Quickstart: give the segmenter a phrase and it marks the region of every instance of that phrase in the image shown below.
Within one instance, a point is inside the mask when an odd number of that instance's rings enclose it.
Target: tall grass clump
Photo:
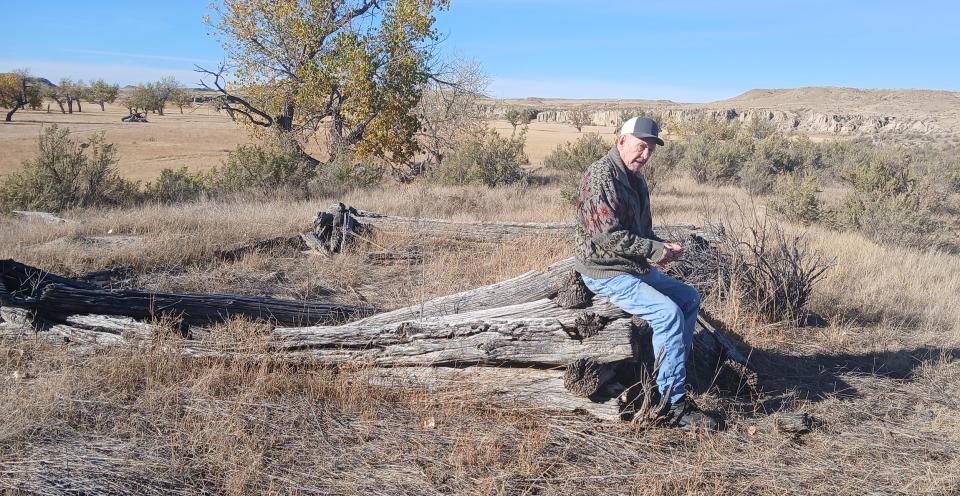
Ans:
[[[495,130],[487,129],[474,136],[461,142],[444,157],[443,161],[427,172],[427,178],[432,182],[449,185],[484,185],[489,187],[518,183],[527,176],[521,166],[529,161],[524,151],[526,141],[525,130],[522,130],[514,136],[502,137]]]
[[[106,142],[103,133],[98,133],[81,142],[71,138],[69,129],[54,124],[43,129],[40,134],[38,155],[34,159],[25,161],[21,170],[6,177],[0,183],[0,210],[6,212],[19,209],[53,211],[57,212],[76,207],[115,206],[133,203],[139,199],[138,184],[121,178],[115,167],[117,160],[114,145]]]

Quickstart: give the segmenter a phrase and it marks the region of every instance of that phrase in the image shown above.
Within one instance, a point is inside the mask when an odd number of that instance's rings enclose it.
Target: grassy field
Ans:
[[[115,144],[119,160],[117,167],[126,178],[152,180],[165,168],[175,169],[185,166],[194,170],[205,170],[219,164],[229,151],[248,140],[242,129],[230,120],[226,114],[219,114],[205,107],[186,109],[182,115],[176,107],[169,108],[164,116],[148,115],[149,123],[123,123],[120,119],[128,113],[126,109],[116,105],[107,105],[103,113],[97,105],[85,104],[83,113],[61,114],[55,105],[50,112],[21,110],[16,113],[13,122],[0,124],[0,146],[5,151],[0,158],[0,176],[19,169],[23,161],[36,155],[37,141],[42,126],[54,123],[68,127],[75,137],[85,137],[93,133],[104,132],[108,142]]]
[[[0,146],[5,151],[0,158],[0,176],[18,170],[23,162],[36,154],[37,140],[42,126],[55,123],[59,125],[69,127],[74,137],[84,138],[92,133],[105,132],[107,142],[115,143],[119,161],[117,167],[122,175],[130,179],[148,181],[157,177],[162,169],[186,167],[192,170],[207,170],[218,165],[226,158],[229,151],[249,140],[242,126],[230,120],[226,114],[219,114],[206,107],[186,109],[183,115],[175,107],[168,110],[164,116],[149,114],[149,123],[123,123],[119,119],[127,114],[127,109],[107,104],[105,113],[100,111],[99,106],[86,104],[82,113],[62,114],[57,111],[18,111],[12,123],[0,123]],[[559,144],[576,139],[580,134],[571,125],[533,122],[528,130],[526,151],[532,165],[540,165],[545,156]],[[612,144],[614,127],[585,126],[583,132],[601,132]],[[512,127],[505,121],[493,121],[490,125],[504,135],[509,135]]]
[[[951,300],[960,289],[960,257],[880,246],[856,234],[787,225],[836,261],[811,305],[825,323],[812,327],[760,324],[735,306],[706,302],[752,350],[751,358],[762,377],[763,395],[744,399],[705,394],[698,401],[726,410],[732,429],[714,436],[599,422],[572,414],[537,410],[470,394],[470,387],[399,391],[366,385],[366,371],[286,365],[269,357],[253,360],[190,360],[169,352],[161,340],[141,350],[105,350],[84,357],[33,339],[0,342],[0,456],[0,488],[52,494],[70,490],[89,493],[186,494],[190,493],[461,494],[948,494],[960,491],[960,310]],[[524,239],[497,244],[453,244],[411,233],[366,238],[346,254],[331,260],[288,253],[254,254],[234,262],[213,261],[212,251],[236,242],[292,232],[308,227],[315,212],[337,199],[366,210],[403,215],[469,220],[570,221],[571,212],[554,185],[494,188],[450,188],[414,184],[374,188],[308,202],[210,203],[68,213],[78,224],[56,225],[1,219],[0,255],[68,274],[120,266],[129,267],[131,285],[161,290],[237,292],[395,307],[507,278],[571,255],[570,244],[553,239]],[[732,214],[738,204],[756,208],[740,189],[698,185],[680,175],[660,185],[653,199],[656,222],[700,222]],[[236,321],[216,328],[217,343],[259,351],[264,345],[262,325]],[[818,419],[813,433],[797,438],[768,428],[778,410],[804,411]],[[366,252],[415,247],[427,256],[423,265],[364,266]],[[90,242],[97,236],[123,236],[118,243]]]

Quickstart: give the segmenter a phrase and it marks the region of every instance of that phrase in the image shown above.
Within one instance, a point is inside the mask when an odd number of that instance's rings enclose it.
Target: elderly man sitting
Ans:
[[[693,333],[701,298],[695,289],[658,271],[651,263],[663,264],[680,258],[684,251],[682,245],[664,241],[653,234],[649,192],[641,170],[659,145],[663,145],[657,124],[649,118],[635,117],[623,123],[614,148],[587,168],[580,185],[576,207],[576,268],[587,287],[627,312],[645,319],[653,328],[653,344],[655,352],[663,356],[656,382],[661,394],[670,396],[670,408],[662,414],[668,425],[687,428],[701,426],[713,430],[722,429],[722,421],[713,413],[701,411],[685,394],[686,362],[691,350]]]

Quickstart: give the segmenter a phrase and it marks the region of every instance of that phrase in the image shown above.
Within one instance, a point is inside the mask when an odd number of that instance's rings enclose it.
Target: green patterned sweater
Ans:
[[[627,170],[615,146],[609,153],[588,167],[581,182],[576,203],[576,224],[575,228],[576,260],[575,268],[579,272],[594,279],[603,279],[622,274],[643,274],[649,271],[651,262],[661,259],[663,248],[663,240],[657,237],[652,230],[652,219],[648,189],[644,178]]]

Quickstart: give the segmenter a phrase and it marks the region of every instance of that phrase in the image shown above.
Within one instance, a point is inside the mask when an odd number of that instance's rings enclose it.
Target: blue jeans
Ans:
[[[581,274],[585,285],[596,294],[604,297],[627,313],[641,317],[649,323],[653,331],[653,347],[655,358],[663,349],[663,356],[657,378],[658,388],[663,395],[673,383],[670,399],[673,404],[685,396],[686,362],[692,347],[692,339],[701,299],[696,289],[661,273],[654,267],[645,275],[623,274],[604,279],[594,279]]]

